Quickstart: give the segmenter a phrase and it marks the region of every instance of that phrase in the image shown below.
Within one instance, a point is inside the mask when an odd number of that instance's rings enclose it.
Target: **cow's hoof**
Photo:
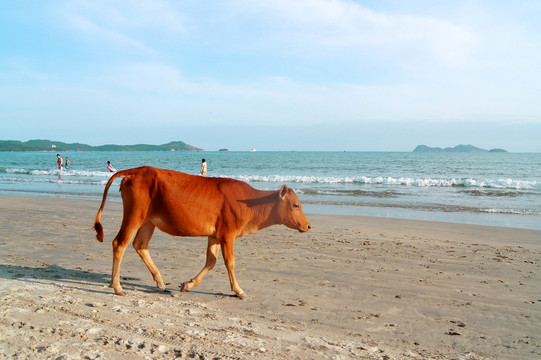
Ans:
[[[181,292],[189,292],[188,286],[188,282],[185,282],[181,284],[180,289]]]
[[[115,292],[115,295],[121,296],[125,296],[126,294],[126,292],[124,291],[118,291],[120,292]]]
[[[243,292],[244,293],[236,294],[237,297],[241,300],[245,299],[247,295]]]

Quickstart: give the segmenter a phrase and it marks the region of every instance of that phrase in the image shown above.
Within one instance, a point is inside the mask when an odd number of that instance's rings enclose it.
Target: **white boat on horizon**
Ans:
[[[253,148],[249,151],[252,152],[256,152],[256,150],[257,149]]]

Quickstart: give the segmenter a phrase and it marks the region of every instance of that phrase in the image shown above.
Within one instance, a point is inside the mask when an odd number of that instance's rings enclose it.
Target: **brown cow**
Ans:
[[[148,246],[155,227],[173,236],[208,236],[206,264],[195,278],[182,284],[181,290],[186,291],[200,284],[206,273],[214,267],[221,247],[230,282],[231,288],[239,298],[244,298],[245,294],[238,284],[234,272],[234,243],[236,238],[253,233],[272,225],[281,224],[301,232],[309,231],[311,227],[302,210],[300,202],[294,191],[284,185],[279,191],[267,191],[257,190],[242,181],[225,178],[210,178],[150,167],[141,167],[118,172],[110,178],[105,188],[101,205],[96,216],[94,228],[97,232],[97,240],[103,242],[103,229],[100,219],[106,200],[109,187],[116,178],[123,176],[120,188],[123,201],[123,218],[120,230],[113,241],[113,264],[111,285],[117,295],[125,295],[120,283],[120,266],[125,250],[134,236],[133,246],[151,273],[159,289],[166,291],[162,276],[150,256]]]

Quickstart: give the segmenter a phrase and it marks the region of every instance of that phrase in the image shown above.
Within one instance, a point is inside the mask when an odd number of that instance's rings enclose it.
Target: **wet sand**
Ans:
[[[178,358],[233,359],[541,359],[541,231],[365,217],[308,215],[314,229],[305,235],[278,225],[236,240],[236,277],[248,297],[243,301],[232,296],[222,258],[198,287],[187,293],[180,293],[179,284],[195,276],[205,263],[206,238],[178,238],[156,231],[150,244],[150,251],[171,292],[160,292],[142,261],[131,247],[126,251],[121,271],[126,297],[114,296],[109,284],[112,257],[111,242],[119,228],[122,215],[121,204],[108,201],[102,217],[105,234],[104,244],[97,241],[92,227],[99,201],[0,196],[0,358],[31,359],[165,359]]]

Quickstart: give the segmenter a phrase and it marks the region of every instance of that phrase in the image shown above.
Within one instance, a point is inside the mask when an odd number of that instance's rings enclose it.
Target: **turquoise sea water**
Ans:
[[[431,153],[379,152],[69,152],[61,153],[61,157],[69,156],[72,166],[69,170],[59,171],[56,165],[56,153],[46,152],[0,153],[0,194],[90,199],[100,200],[105,184],[111,175],[106,168],[106,161],[110,161],[118,170],[147,165],[198,174],[202,157],[208,162],[208,176],[229,177],[245,181],[260,189],[277,189],[284,183],[296,190],[307,214],[326,214],[359,215],[454,222],[535,229],[541,229],[541,154],[505,153]],[[120,201],[118,190],[119,181],[115,181],[109,199]]]

